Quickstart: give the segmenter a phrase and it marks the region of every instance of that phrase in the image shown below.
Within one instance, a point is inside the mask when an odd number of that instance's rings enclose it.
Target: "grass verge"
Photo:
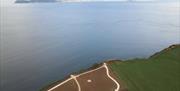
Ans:
[[[162,51],[155,54],[149,58],[147,59],[136,59],[125,61],[118,61],[110,62],[110,67],[114,74],[117,75],[118,79],[128,88],[128,91],[180,91],[180,45],[173,45],[163,50]]]

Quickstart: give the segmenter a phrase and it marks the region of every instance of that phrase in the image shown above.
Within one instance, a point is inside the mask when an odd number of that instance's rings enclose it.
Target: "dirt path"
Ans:
[[[107,69],[106,70],[108,77],[116,83],[117,87],[115,90],[115,91],[119,91],[120,87],[120,85],[114,78],[109,75],[109,70],[106,63],[105,62],[103,66]]]

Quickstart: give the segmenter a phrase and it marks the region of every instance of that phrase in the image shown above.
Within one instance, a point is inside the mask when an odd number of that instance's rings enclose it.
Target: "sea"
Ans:
[[[80,2],[78,3],[34,3],[14,4],[7,6],[0,6],[0,63],[1,91],[38,91],[45,86],[49,85],[55,81],[60,80],[74,72],[87,68],[96,63],[100,63],[106,60],[117,59],[124,60],[136,58],[147,58],[157,52],[173,44],[180,44],[180,3],[160,2],[157,3],[153,2],[91,2]]]

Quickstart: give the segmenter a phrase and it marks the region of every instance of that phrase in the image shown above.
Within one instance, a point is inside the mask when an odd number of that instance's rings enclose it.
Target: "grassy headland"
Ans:
[[[125,61],[118,61],[110,62],[110,67],[115,74],[116,74],[118,78],[128,90],[129,91],[180,91],[180,45],[173,45],[168,48],[165,49],[160,52],[155,54],[149,58],[147,59],[136,59]]]

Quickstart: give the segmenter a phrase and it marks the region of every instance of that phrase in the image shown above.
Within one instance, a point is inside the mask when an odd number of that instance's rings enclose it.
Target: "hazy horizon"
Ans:
[[[13,4],[16,0],[0,0],[0,5],[9,5]],[[180,2],[180,0],[133,0],[136,1],[157,1],[160,2],[158,1],[163,2]],[[113,1],[111,0],[91,0],[94,1]],[[112,0],[115,1],[128,1],[126,0]]]

